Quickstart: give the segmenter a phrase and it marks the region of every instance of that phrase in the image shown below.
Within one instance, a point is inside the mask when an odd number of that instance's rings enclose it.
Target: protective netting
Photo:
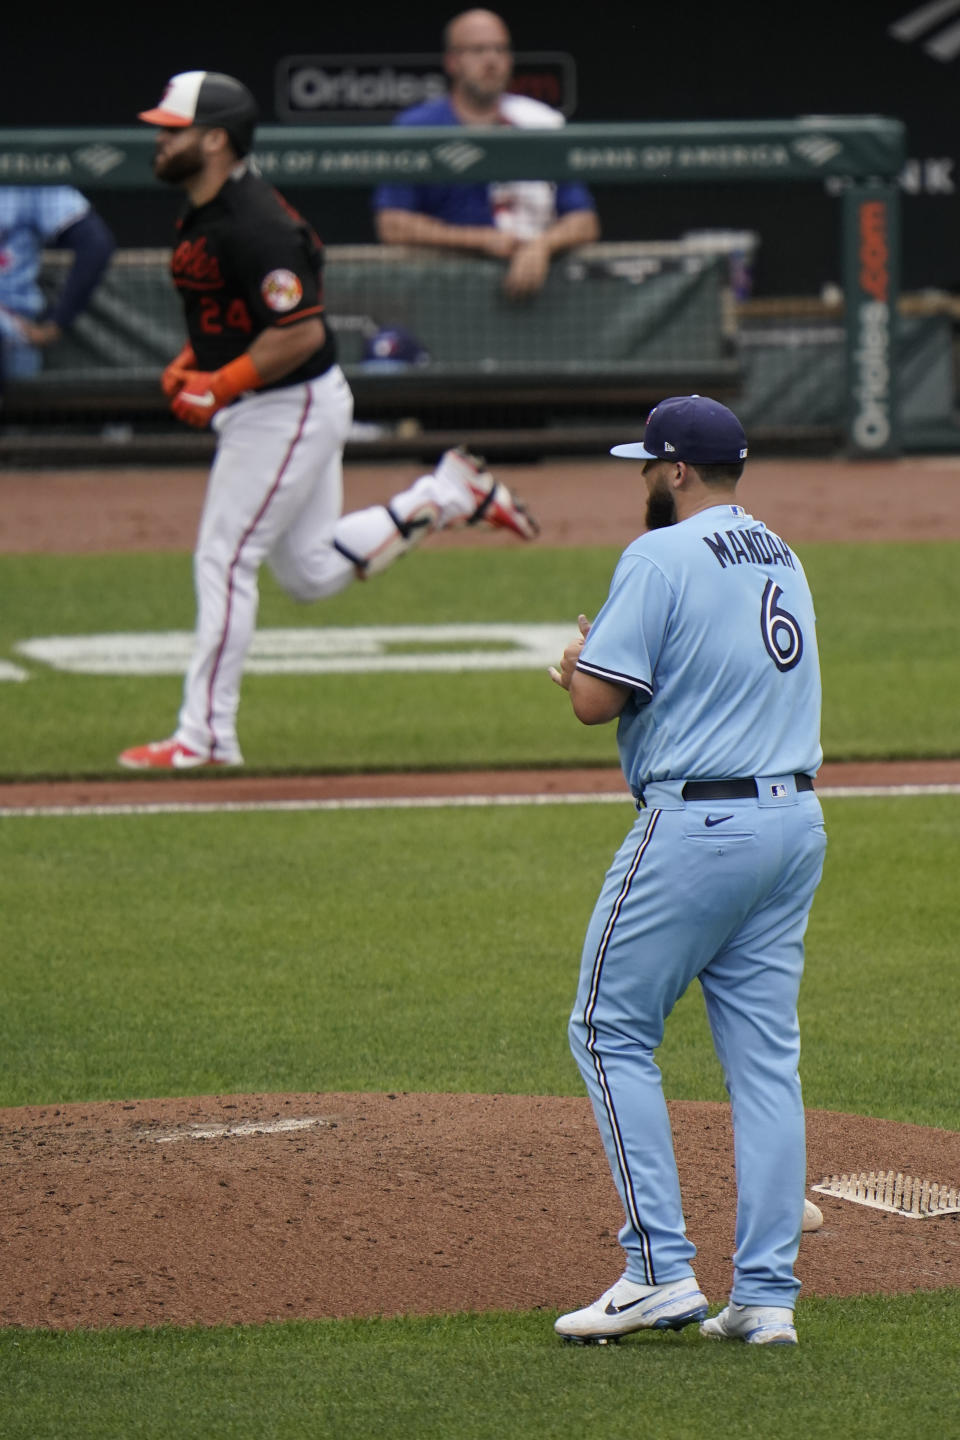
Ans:
[[[589,368],[634,370],[642,366],[678,367],[719,361],[730,354],[729,268],[724,258],[690,241],[588,246],[555,261],[542,291],[521,301],[508,299],[503,290],[504,265],[481,258],[450,257],[442,252],[377,246],[330,247],[327,252],[326,299],[329,318],[341,338],[341,361],[349,366],[378,358],[368,345],[381,331],[399,328],[416,344],[427,367],[461,371],[548,372]],[[45,357],[43,382],[53,387],[72,379],[98,380],[107,388],[113,380],[154,377],[184,341],[180,305],[169,278],[169,253],[163,250],[119,250],[90,305],[63,341]],[[69,258],[50,251],[45,257],[42,282],[47,293],[55,293]],[[391,364],[403,364],[407,355],[390,356]]]

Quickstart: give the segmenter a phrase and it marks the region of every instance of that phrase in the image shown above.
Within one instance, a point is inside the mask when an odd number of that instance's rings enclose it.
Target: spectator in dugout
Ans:
[[[517,299],[538,292],[547,278],[551,257],[558,252],[597,240],[600,232],[593,199],[582,184],[528,180],[501,183],[445,184],[384,184],[376,190],[373,201],[378,238],[385,244],[436,246],[477,253],[507,261],[504,291]],[[513,64],[511,38],[503,19],[489,10],[472,8],[449,21],[444,33],[444,66],[450,82],[449,93],[406,110],[395,116],[394,124],[413,126],[478,126],[509,125],[525,128],[555,128],[565,124],[562,114],[542,102],[507,91]]]
[[[42,369],[42,350],[56,344],[89,302],[108,265],[116,244],[110,230],[80,192],[69,186],[0,187],[0,394],[4,378],[29,378]],[[65,249],[73,252],[73,260],[59,293],[50,306],[39,283],[43,248]]]

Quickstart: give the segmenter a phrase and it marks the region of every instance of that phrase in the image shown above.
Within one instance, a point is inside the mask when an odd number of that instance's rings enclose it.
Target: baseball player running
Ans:
[[[643,442],[617,446],[612,454],[643,460],[648,531],[626,548],[594,624],[585,619],[552,678],[569,691],[575,716],[588,726],[617,719],[620,760],[640,814],[610,866],[587,930],[569,1033],[573,1052],[586,1084],[624,1211],[625,1273],[598,1301],[557,1319],[555,1330],[569,1340],[598,1341],[639,1329],[676,1329],[700,1320],[703,1335],[759,1343],[796,1343],[793,1311],[799,1284],[793,1273],[804,1211],[805,1127],[800,1085],[797,1004],[808,915],[821,872],[827,838],[812,778],[820,766],[820,684],[813,603],[801,565],[786,543],[736,503],[736,489],[748,448],[737,416],[714,400],[695,395],[666,399],[650,413]],[[670,1010],[694,979],[699,981],[732,1106],[738,1199],[731,1303],[712,1319],[691,1267],[696,1248],[687,1239],[668,1114],[655,1057]]]
[[[336,340],[323,316],[321,244],[311,228],[248,162],[257,116],[256,102],[236,78],[207,70],[174,75],[157,107],[139,117],[157,128],[154,172],[162,181],[182,188],[188,201],[172,256],[172,276],[183,303],[189,342],[163,373],[162,384],[177,418],[197,428],[212,425],[218,436],[194,557],[198,623],[177,728],[172,737],[123,751],[118,760],[126,768],[164,770],[243,764],[236,726],[242,670],[256,622],[259,568],[265,561],[288,594],[304,602],[336,594],[355,578],[377,574],[434,530],[482,521],[532,540],[538,527],[519,501],[464,450],[447,451],[436,468],[385,504],[342,515],[342,453],[354,411],[351,391],[336,361]]]

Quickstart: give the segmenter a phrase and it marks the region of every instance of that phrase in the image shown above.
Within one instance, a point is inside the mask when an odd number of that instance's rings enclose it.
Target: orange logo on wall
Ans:
[[[884,303],[888,300],[890,280],[889,271],[889,249],[887,237],[887,209],[883,202],[874,201],[861,204],[859,217],[860,245],[859,255],[861,287],[876,300]]]

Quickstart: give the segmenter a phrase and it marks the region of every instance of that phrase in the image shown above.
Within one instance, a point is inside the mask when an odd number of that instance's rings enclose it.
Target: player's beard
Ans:
[[[188,149],[166,156],[159,153],[154,157],[153,166],[155,176],[164,182],[173,185],[178,185],[192,178],[202,170],[204,162],[198,143]]]
[[[665,480],[659,477],[648,493],[645,521],[648,530],[670,527],[677,522],[676,502],[673,493]]]

